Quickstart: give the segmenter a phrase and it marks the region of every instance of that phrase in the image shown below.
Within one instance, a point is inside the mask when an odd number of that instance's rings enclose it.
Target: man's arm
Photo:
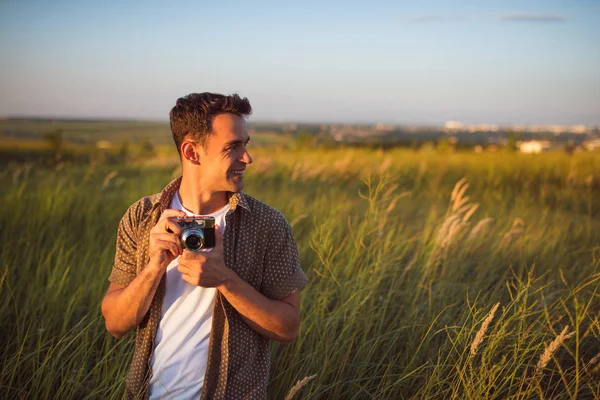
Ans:
[[[258,333],[285,344],[292,342],[297,337],[300,324],[300,315],[299,310],[300,296],[298,291],[282,299],[270,299],[263,295],[230,270],[232,275],[222,285],[217,288],[240,314],[248,325]]]
[[[107,331],[116,338],[120,338],[131,330],[136,328],[142,321],[148,311],[161,279],[164,272],[162,268],[149,265],[126,287],[112,281],[102,301],[101,310],[104,317]]]
[[[139,325],[142,321],[149,309],[161,279],[171,261],[181,254],[182,250],[177,234],[181,231],[179,225],[171,218],[186,215],[180,210],[165,210],[160,219],[150,232],[149,249],[150,261],[142,271],[125,286],[115,282],[111,283],[102,301],[101,310],[105,320],[107,330],[115,337],[119,338]],[[135,238],[131,237],[124,228],[122,221],[119,227],[117,242],[117,253],[116,259],[131,258],[131,254],[123,254],[123,248],[128,249],[136,248]],[[131,261],[126,264],[131,266]]]

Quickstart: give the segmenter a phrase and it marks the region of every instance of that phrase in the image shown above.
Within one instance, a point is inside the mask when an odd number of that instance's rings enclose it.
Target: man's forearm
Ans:
[[[122,336],[139,325],[148,311],[161,279],[164,272],[164,269],[148,264],[127,287],[117,289],[113,291],[109,291],[105,296],[102,303],[102,313],[105,319],[107,330],[114,336],[118,338]]]
[[[292,305],[282,300],[276,300],[266,297],[244,281],[231,270],[231,274],[224,284],[217,288],[225,297],[234,308],[238,311],[245,321],[252,329],[261,334],[283,343],[288,343],[294,340],[297,335],[300,323],[298,310]]]

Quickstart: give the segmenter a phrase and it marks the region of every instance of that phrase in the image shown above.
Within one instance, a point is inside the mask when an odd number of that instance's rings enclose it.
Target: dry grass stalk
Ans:
[[[512,229],[515,229],[519,227],[524,227],[525,225],[525,223],[523,219],[519,218],[515,218],[512,225]]]
[[[438,232],[437,239],[436,241],[438,245],[442,245],[445,241],[450,229],[455,222],[459,220],[459,216],[454,214],[451,214],[443,223]]]
[[[316,374],[311,376],[306,377],[301,380],[300,380],[292,387],[288,393],[285,398],[285,400],[291,400],[296,393],[305,385],[308,383],[318,375]]]
[[[290,224],[290,225],[292,228],[299,222],[308,216],[308,214],[306,213],[304,213],[295,218]]]
[[[466,178],[462,178],[456,185],[452,193],[454,196],[451,195],[451,199],[453,204],[452,211],[455,211],[465,204],[466,204],[469,199],[469,196],[463,197],[465,193],[469,186],[466,182]],[[460,186],[458,185],[463,182]]]
[[[472,240],[479,236],[479,233],[482,231],[490,224],[495,220],[491,217],[487,217],[479,221],[474,227],[469,234],[467,238],[468,241]]]
[[[453,203],[455,199],[457,195],[463,184],[467,181],[466,177],[463,177],[456,183],[451,194],[451,200]]]
[[[386,172],[392,165],[392,158],[388,156],[389,157],[386,157],[380,165],[379,168],[379,172],[382,173]]]
[[[585,184],[589,187],[591,187],[594,182],[594,178],[593,175],[589,175],[585,180]]]
[[[453,222],[448,230],[448,232],[441,246],[442,248],[446,249],[452,245],[459,232],[466,224],[467,223],[461,222],[458,218],[453,221]]]
[[[567,333],[568,329],[568,326],[565,326],[559,335],[546,347],[544,351],[540,356],[536,369],[536,374],[540,373],[545,368],[555,352],[564,342],[575,334],[575,332]]]
[[[385,198],[383,199],[390,197],[393,193],[399,186],[398,184],[390,184],[387,189],[383,194],[382,198]]]
[[[600,352],[597,354],[588,362],[587,366],[588,370],[590,368],[594,365],[600,361]]]
[[[520,218],[516,218],[513,222],[511,230],[504,234],[502,240],[502,245],[508,245],[514,241],[517,237],[521,235],[524,231],[525,222]]]
[[[473,357],[477,352],[478,348],[483,341],[486,332],[493,319],[496,312],[500,304],[499,301],[490,311],[486,317],[477,333],[475,338],[471,345],[470,353]]]
[[[475,203],[471,205],[469,210],[464,214],[463,218],[463,222],[467,222],[474,213],[479,207],[479,203]]]
[[[103,190],[107,188],[113,178],[117,176],[118,172],[116,170],[111,172],[106,175],[103,181],[103,186],[102,188]]]

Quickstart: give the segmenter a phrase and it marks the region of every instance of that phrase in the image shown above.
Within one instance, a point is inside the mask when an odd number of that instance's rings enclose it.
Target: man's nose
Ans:
[[[242,157],[242,161],[247,164],[251,164],[253,162],[253,158],[250,155],[248,151],[249,150],[245,150],[245,151]]]

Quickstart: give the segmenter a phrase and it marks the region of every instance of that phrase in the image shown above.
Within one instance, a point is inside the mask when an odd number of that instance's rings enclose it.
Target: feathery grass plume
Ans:
[[[504,234],[502,240],[502,244],[505,245],[509,245],[512,241],[513,243],[513,239],[519,236],[523,233],[524,229],[525,223],[522,218],[516,218],[513,222],[511,229],[511,230]]]
[[[305,377],[301,380],[300,380],[292,387],[288,393],[285,398],[285,400],[291,400],[296,393],[305,385],[315,378],[317,375],[317,374],[310,376]]]
[[[466,183],[466,178],[462,178],[455,186],[451,194],[452,210],[453,212],[457,210],[462,206],[469,200],[469,196],[463,197],[470,184]]]
[[[461,188],[463,184],[467,181],[466,177],[463,177],[456,183],[451,194],[451,202],[454,202],[455,198],[456,198],[457,194]]]
[[[487,217],[479,221],[473,228],[469,234],[466,241],[470,241],[474,239],[480,235],[478,234],[482,231],[490,224],[495,220],[491,217]]]
[[[271,159],[266,158],[262,158],[255,161],[253,161],[253,168],[255,173],[259,173],[264,174],[270,173],[273,169],[274,165],[274,161]]]
[[[300,163],[297,163],[294,167],[292,171],[291,177],[290,177],[292,181],[295,181],[300,177],[301,173],[301,169],[302,167]]]
[[[600,353],[598,353],[591,359],[587,366],[589,368],[591,367],[599,361],[600,361]]]
[[[299,222],[307,217],[309,215],[306,213],[304,213],[295,218],[290,224],[290,225],[292,228]]]
[[[464,214],[463,218],[463,222],[468,222],[468,221],[470,218],[479,207],[479,203],[475,203],[471,205],[468,211]]]
[[[496,312],[501,302],[498,302],[490,311],[483,322],[473,342],[472,341],[470,352],[471,356],[475,356],[478,348],[483,341],[486,332],[493,319]]]
[[[446,242],[446,238],[450,230],[450,229],[455,222],[459,221],[459,216],[454,214],[451,214],[442,224],[442,225],[439,230],[438,233],[436,240],[437,245],[441,246]]]
[[[541,373],[541,370],[545,368],[555,352],[561,346],[563,342],[573,336],[576,332],[567,333],[569,327],[567,324],[563,329],[559,335],[547,346],[544,351],[540,356],[539,360],[536,367],[536,374]]]
[[[591,187],[594,181],[594,179],[593,175],[590,174],[585,180],[585,184],[589,187]]]
[[[384,158],[383,162],[380,164],[379,169],[379,173],[383,173],[387,171],[392,165],[392,158],[388,156],[389,157]]]
[[[104,179],[103,182],[102,190],[105,190],[108,186],[113,178],[117,176],[118,172],[115,170],[113,170],[113,171],[107,174]]]
[[[447,234],[443,242],[441,247],[445,249],[449,248],[453,243],[459,232],[467,223],[463,222],[461,222],[459,218],[458,218],[453,221],[453,222],[448,230]]]

